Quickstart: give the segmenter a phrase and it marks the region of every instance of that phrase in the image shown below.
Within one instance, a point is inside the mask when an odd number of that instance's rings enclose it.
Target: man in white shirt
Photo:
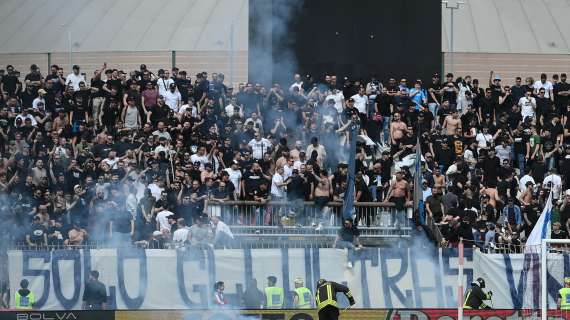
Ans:
[[[342,113],[344,105],[344,96],[342,91],[337,89],[333,89],[331,93],[325,98],[325,101],[328,101],[330,99],[334,100],[335,104],[334,106],[338,113]]]
[[[163,210],[157,213],[156,219],[157,223],[157,227],[161,233],[170,233],[171,231],[171,226],[169,222],[169,217],[174,216],[174,213],[170,211],[166,210]]]
[[[236,197],[236,201],[239,197],[240,191],[240,182],[242,177],[242,173],[239,169],[239,162],[236,160],[232,160],[232,162],[230,168],[223,169],[228,173],[230,180],[234,186],[235,187],[234,194]]]
[[[528,170],[525,174],[519,181],[519,190],[523,191],[526,189],[526,185],[528,181],[532,182],[533,186],[535,184],[535,180],[534,179],[530,173],[530,168],[528,168]],[[527,168],[524,169],[527,170]]]
[[[543,73],[540,77],[541,79],[536,81],[533,86],[535,95],[538,95],[539,90],[543,88],[545,89],[545,97],[551,99],[553,99],[553,83],[547,80],[547,75]]]
[[[293,90],[296,86],[299,90],[299,92],[302,92],[302,88],[303,82],[301,79],[301,78],[300,74],[295,74],[294,77],[294,83],[290,86],[289,91],[292,92],[293,92]]]
[[[365,95],[365,88],[360,86],[358,94],[354,95],[351,97],[354,101],[354,105],[357,110],[361,114],[367,115],[368,105],[368,96]]]
[[[198,153],[192,154],[190,158],[192,163],[200,162],[200,170],[204,170],[205,168],[205,164],[210,162],[207,154],[206,153],[206,148],[202,146],[198,148],[197,152]]]
[[[164,96],[170,87],[170,85],[175,83],[173,79],[169,77],[169,71],[160,69],[158,72],[159,77],[157,80],[157,86],[159,91],[159,95],[160,95]]]
[[[229,226],[222,221],[220,219],[218,216],[211,216],[211,226],[215,233],[214,236],[214,245],[224,247],[230,247],[234,241],[234,236]]]
[[[248,144],[248,145],[252,150],[252,157],[255,159],[259,160],[263,159],[263,155],[266,153],[270,152],[272,145],[270,141],[264,138],[262,138],[260,133],[256,132],[254,135],[254,139],[251,140]]]
[[[284,183],[284,179],[283,175],[284,171],[283,167],[279,167],[276,171],[272,178],[271,186],[271,190],[270,191],[272,200],[279,201],[284,199],[285,197],[285,189],[286,183]]]
[[[189,237],[190,231],[185,222],[185,218],[179,218],[177,221],[177,229],[174,231],[173,236],[173,242],[176,248],[179,248],[185,246],[185,245],[189,239]]]
[[[521,114],[523,118],[523,122],[524,121],[526,117],[534,117],[535,115],[536,105],[536,101],[534,97],[532,97],[532,93],[529,89],[526,93],[525,91],[525,96],[521,97],[518,102],[518,104],[521,108]]]
[[[169,90],[167,90],[163,96],[166,104],[169,106],[172,111],[177,112],[178,112],[179,109],[181,104],[181,96],[180,92],[176,89],[176,85],[173,83],[169,85]]]
[[[225,112],[228,117],[231,118],[235,116],[240,116],[238,117],[243,118],[243,111],[237,102],[237,98],[236,97],[232,97],[230,102],[225,108]]]
[[[80,74],[80,68],[78,65],[74,65],[73,68],[73,73],[69,74],[66,78],[66,85],[71,86],[72,86],[74,91],[79,91],[80,87],[79,86],[80,82],[85,82],[85,80],[84,76]]]
[[[550,182],[551,186],[551,191],[553,194],[553,199],[556,200],[560,198],[560,196],[562,189],[562,181],[561,177],[557,174],[557,170],[556,168],[552,168],[549,172],[550,174],[544,178],[543,183],[543,187],[547,187]]]

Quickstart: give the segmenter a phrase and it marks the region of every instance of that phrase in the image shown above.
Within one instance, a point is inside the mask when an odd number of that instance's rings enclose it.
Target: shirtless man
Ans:
[[[496,183],[492,182],[488,182],[485,187],[481,189],[480,193],[482,196],[485,195],[489,196],[489,204],[493,206],[495,208],[497,208],[497,201],[502,202],[498,194],[498,191],[496,187]]]
[[[393,117],[392,123],[390,125],[390,131],[391,143],[396,146],[400,143],[399,142],[404,136],[407,130],[407,124],[402,121],[401,120],[401,116],[399,113],[395,113]]]
[[[330,218],[326,215],[331,211],[326,210],[326,206],[332,194],[331,182],[325,170],[321,170],[319,178],[316,174],[315,177],[318,182],[314,190],[314,198],[315,206],[317,211],[320,215],[320,219],[317,228],[317,232],[323,228],[323,223],[326,223]]]
[[[396,179],[390,187],[385,202],[389,200],[395,204],[396,213],[395,220],[396,224],[404,219],[405,213],[405,207],[406,201],[410,198],[410,194],[409,183],[403,179],[404,174],[401,170],[396,173]]]
[[[445,188],[446,182],[445,176],[441,174],[441,171],[439,167],[435,167],[433,176],[434,184],[433,188],[439,188],[442,190],[446,189]]]
[[[461,119],[460,120],[459,114],[457,110],[453,110],[450,115],[447,115],[444,120],[443,127],[443,128],[447,130],[447,135],[450,136],[454,135],[456,131],[456,129],[460,128],[461,130],[462,126]]]

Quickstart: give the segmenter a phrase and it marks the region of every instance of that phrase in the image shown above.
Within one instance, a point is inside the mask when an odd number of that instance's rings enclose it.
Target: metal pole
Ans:
[[[546,279],[547,281],[547,243],[543,238],[541,245],[541,253],[540,251],[541,259],[541,315],[541,319],[546,320],[547,318],[548,305]]]
[[[47,54],[47,71],[48,73],[50,69],[52,64],[51,54],[49,51]]]
[[[454,60],[453,62],[454,54],[454,46],[453,48],[454,42],[453,44],[454,36],[454,12],[455,8],[451,7],[450,10],[450,37],[450,73],[453,73],[454,69]]]
[[[229,73],[230,87],[231,85],[233,88],[234,83],[234,23],[233,21],[230,27],[230,40],[229,38],[230,44],[230,58],[229,64],[230,66],[230,75]]]
[[[69,67],[69,72],[73,71],[72,70],[73,63],[72,60],[72,41],[71,30],[69,26],[68,27],[68,49]]]
[[[445,4],[446,9],[450,9],[450,20],[449,53],[449,60],[450,64],[448,72],[453,73],[454,71],[454,11],[459,9],[461,5],[466,4],[462,1],[443,0],[441,4]]]
[[[458,317],[457,319],[463,319],[463,303],[464,303],[463,299],[463,294],[464,288],[463,290],[464,264],[464,247],[463,238],[460,238],[459,246],[458,247],[459,253],[458,276],[458,290],[457,295],[458,299],[457,303]]]
[[[171,52],[171,61],[172,69],[176,67],[176,52],[177,51],[173,50]]]

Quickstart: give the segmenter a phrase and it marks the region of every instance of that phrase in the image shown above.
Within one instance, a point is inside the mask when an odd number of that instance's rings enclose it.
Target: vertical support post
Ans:
[[[235,59],[234,52],[234,23],[233,21],[230,27],[230,35],[229,44],[230,48],[229,57],[229,64],[230,68],[229,73],[230,86],[233,87],[234,83],[234,57]]]
[[[69,71],[67,72],[72,72],[73,61],[72,56],[72,49],[73,51],[72,44],[72,39],[70,26],[68,26],[68,33],[67,31],[68,39],[68,47]]]
[[[541,258],[541,283],[541,320],[547,320],[548,305],[547,279],[547,242],[543,239],[541,243],[541,248],[540,252]]]
[[[449,72],[452,73],[454,72],[454,14],[455,8],[451,7],[450,10],[450,37],[450,68]]]
[[[49,71],[51,67],[52,63],[52,59],[51,52],[48,52],[47,55],[47,66],[46,70],[49,74],[50,71]]]
[[[458,296],[457,307],[458,315],[457,319],[463,319],[463,307],[464,299],[463,294],[464,290],[463,286],[464,268],[464,247],[463,238],[461,238],[458,246],[459,256],[458,267],[458,271],[457,298]]]
[[[176,67],[176,52],[177,51],[173,50],[171,52],[171,67],[174,68]]]

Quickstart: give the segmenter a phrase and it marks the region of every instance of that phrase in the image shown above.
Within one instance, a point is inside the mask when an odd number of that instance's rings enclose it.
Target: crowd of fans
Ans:
[[[150,71],[142,64],[139,70],[125,72],[104,65],[87,80],[76,65],[68,75],[55,64],[46,76],[33,64],[23,79],[11,65],[0,71],[0,219],[5,240],[34,246],[57,245],[79,245],[88,241],[168,245],[206,245],[231,246],[234,237],[229,227],[236,224],[283,225],[288,219],[320,229],[335,213],[326,206],[331,201],[342,201],[347,188],[347,166],[350,124],[358,124],[355,202],[391,202],[401,216],[412,203],[413,187],[422,188],[426,212],[413,212],[411,219],[420,228],[430,218],[439,225],[446,245],[452,245],[462,237],[485,249],[497,242],[513,246],[522,243],[538,219],[549,192],[553,193],[555,212],[554,237],[566,238],[570,229],[570,162],[570,87],[565,74],[553,75],[550,80],[543,74],[539,80],[516,78],[514,86],[501,85],[501,78],[491,72],[488,85],[482,87],[476,78],[433,75],[432,83],[405,79],[389,79],[385,84],[374,78],[368,81],[327,75],[324,79],[295,75],[289,84],[266,86],[244,82],[235,89],[224,84],[224,74],[201,72],[192,77],[179,69]],[[231,201],[251,201],[256,216],[252,219],[227,214],[224,203]],[[410,162],[419,146],[422,152],[422,186],[414,186]],[[378,225],[375,215],[355,211],[355,227]],[[304,218],[303,201],[313,201],[321,216],[318,220]],[[267,203],[285,201],[293,205],[291,210],[272,209]],[[426,229],[432,238],[435,230]]]

